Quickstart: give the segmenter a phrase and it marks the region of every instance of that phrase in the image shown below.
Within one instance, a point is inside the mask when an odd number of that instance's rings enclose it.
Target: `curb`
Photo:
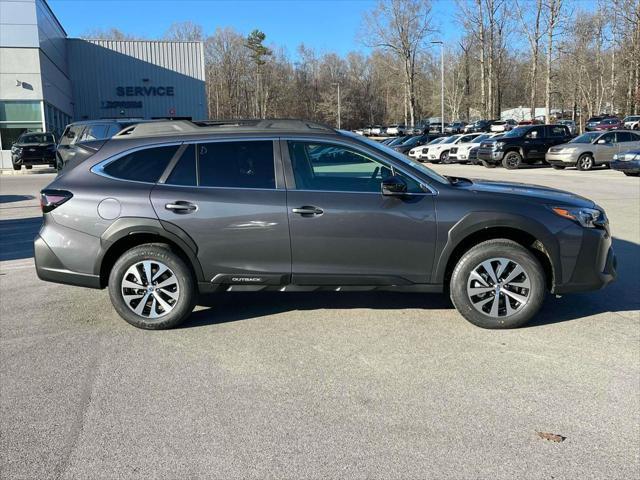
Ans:
[[[49,167],[43,168],[38,168],[34,167],[33,169],[29,170],[24,169],[18,170],[13,170],[13,168],[9,169],[0,169],[0,175],[5,176],[33,175],[42,174],[56,173],[55,169]]]

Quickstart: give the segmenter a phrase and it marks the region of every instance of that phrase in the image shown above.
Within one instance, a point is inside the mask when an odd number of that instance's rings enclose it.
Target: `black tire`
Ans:
[[[562,170],[566,168],[565,166],[559,165],[555,165],[551,164],[552,168],[558,170]]]
[[[32,169],[34,167],[31,165],[25,165],[25,168],[28,170]]]
[[[496,168],[497,165],[495,164],[490,163],[484,160],[480,160],[481,163],[484,167],[489,168]]]
[[[640,173],[636,172],[622,172],[626,175],[625,176],[637,177],[640,176]]]
[[[13,168],[13,170],[17,171],[21,170],[21,165],[15,165],[14,163]]]
[[[513,241],[505,239],[496,239],[483,242],[469,249],[458,262],[453,271],[450,282],[450,297],[455,307],[466,320],[481,328],[496,329],[516,328],[525,325],[540,309],[544,300],[546,292],[546,285],[544,269],[538,260],[531,252],[521,245]],[[497,295],[493,290],[474,296],[467,292],[468,285],[473,285],[474,280],[470,278],[473,271],[480,267],[481,262],[498,258],[507,260],[520,266],[529,282],[530,289],[518,290],[519,294],[528,298],[524,304],[515,303],[508,295],[497,293],[499,310],[496,317],[477,309],[470,297],[476,298],[476,305],[484,299],[488,300],[484,307],[477,308],[491,308],[496,301],[488,299]],[[509,301],[509,308],[514,308],[515,312],[509,315],[499,315],[507,312],[505,302]],[[508,266],[499,278],[503,280],[507,279],[510,271]],[[512,291],[512,287],[502,289]]]
[[[115,263],[109,275],[109,293],[111,301],[116,311],[126,321],[137,328],[153,330],[172,328],[183,322],[190,314],[194,308],[197,297],[197,285],[192,271],[184,261],[165,244],[145,244],[133,248],[125,252]],[[132,310],[142,302],[128,304],[123,297],[123,292],[126,287],[122,286],[123,279],[129,269],[138,263],[147,260],[154,262],[160,262],[169,268],[175,279],[179,296],[171,306],[171,310],[154,319],[144,315],[148,308],[150,313],[152,308],[156,306],[156,312],[159,305],[155,300],[155,293],[145,293],[143,298],[147,300],[147,306],[143,307],[143,315],[139,315]],[[141,295],[140,291],[145,292],[146,286],[135,292],[130,289],[125,291]],[[169,302],[173,301],[163,292],[163,299]],[[158,273],[152,271],[151,277]],[[140,277],[143,280],[143,273],[139,273]],[[129,302],[135,302],[135,298]],[[158,279],[163,279],[162,275]]]
[[[595,165],[595,162],[592,155],[589,153],[583,153],[578,159],[576,163],[577,169],[581,171],[587,171],[592,170]]]
[[[502,161],[502,164],[504,168],[512,170],[514,169],[518,169],[522,163],[523,159],[519,152],[515,151],[508,151],[505,155]]]
[[[449,151],[446,151],[441,153],[440,158],[441,163],[445,164],[449,164],[450,163],[449,158]]]

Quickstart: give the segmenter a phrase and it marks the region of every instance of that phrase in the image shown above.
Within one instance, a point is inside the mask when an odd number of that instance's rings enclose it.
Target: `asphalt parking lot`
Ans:
[[[54,177],[50,173],[0,177],[0,477],[13,479],[216,478],[378,478],[383,479],[452,478],[639,479],[640,460],[640,181],[609,170],[585,172],[539,168],[513,171],[458,165],[434,166],[444,174],[535,183],[570,190],[595,200],[608,211],[619,262],[619,280],[602,291],[548,299],[533,325],[513,331],[486,331],[469,324],[439,295],[376,293],[272,294],[230,294],[208,297],[181,329],[155,332],[137,330],[120,319],[112,309],[106,292],[39,282],[34,271],[31,242],[41,223],[37,192]],[[543,439],[536,432],[557,434],[567,438],[561,443]]]

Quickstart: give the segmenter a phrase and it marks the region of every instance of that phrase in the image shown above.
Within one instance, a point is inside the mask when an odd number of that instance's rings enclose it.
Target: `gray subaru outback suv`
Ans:
[[[607,218],[603,210],[588,199],[549,188],[442,176],[387,147],[351,133],[310,122],[291,120],[252,120],[246,121],[195,123],[181,120],[133,125],[99,146],[91,157],[69,164],[41,194],[44,224],[35,242],[36,273],[43,280],[95,288],[108,288],[114,308],[128,322],[140,328],[157,329],[176,326],[190,315],[200,292],[272,290],[285,291],[386,289],[416,292],[447,292],[461,315],[474,324],[488,329],[523,326],[539,309],[548,291],[558,294],[602,288],[615,278],[615,261]]]

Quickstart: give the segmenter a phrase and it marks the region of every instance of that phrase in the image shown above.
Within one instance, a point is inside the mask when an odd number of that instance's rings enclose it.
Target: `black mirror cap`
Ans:
[[[407,185],[405,181],[401,177],[397,176],[392,176],[386,178],[382,180],[381,187],[382,194],[386,196],[393,196],[402,195],[406,194],[407,190]]]

